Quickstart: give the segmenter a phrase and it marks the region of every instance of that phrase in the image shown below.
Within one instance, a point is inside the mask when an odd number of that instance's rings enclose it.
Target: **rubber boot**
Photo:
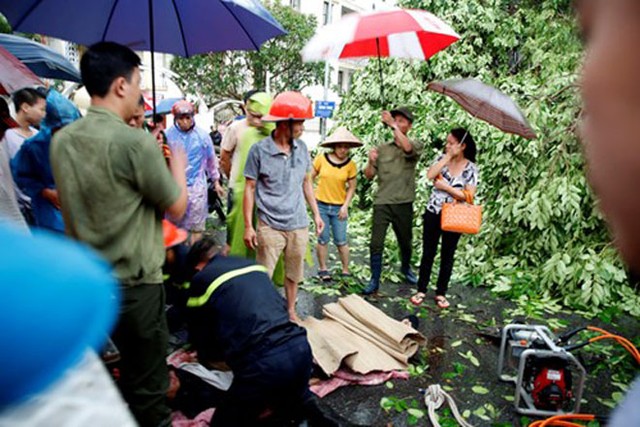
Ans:
[[[411,285],[415,285],[418,283],[418,279],[413,272],[410,267],[406,266],[408,267],[402,267],[401,272],[404,276],[407,283]]]
[[[380,279],[382,270],[382,254],[372,254],[370,257],[371,279],[366,287],[361,294],[366,295],[370,295],[378,291],[380,283]]]

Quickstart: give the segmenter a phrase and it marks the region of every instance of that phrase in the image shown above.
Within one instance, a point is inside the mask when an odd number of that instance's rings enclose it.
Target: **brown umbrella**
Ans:
[[[0,94],[7,95],[15,91],[24,87],[31,86],[42,85],[42,83],[35,74],[14,56],[5,49],[0,46]]]
[[[503,131],[521,136],[528,139],[535,139],[536,135],[518,105],[507,95],[495,88],[475,79],[454,79],[429,83],[427,89],[444,94],[455,100],[458,104],[475,117],[485,121]]]

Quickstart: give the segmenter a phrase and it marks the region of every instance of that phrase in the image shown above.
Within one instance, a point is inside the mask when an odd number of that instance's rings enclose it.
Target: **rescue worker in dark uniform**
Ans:
[[[244,258],[228,257],[215,254],[213,239],[206,238],[193,245],[186,263],[197,271],[188,290],[187,313],[189,340],[197,350],[200,363],[206,366],[213,362],[224,361],[234,372],[234,380],[222,403],[218,405],[211,421],[211,426],[259,426],[266,409],[271,415],[269,425],[283,425],[273,423],[273,419],[289,420],[303,416],[304,409],[312,399],[308,386],[312,365],[312,357],[305,330],[289,320],[285,299],[277,292],[264,267]]]

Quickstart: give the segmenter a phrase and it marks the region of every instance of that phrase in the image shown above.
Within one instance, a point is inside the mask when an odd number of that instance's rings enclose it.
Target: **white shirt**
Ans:
[[[38,130],[30,126],[31,135],[26,137],[16,128],[8,129],[5,133],[7,152],[9,155],[11,161],[15,156],[21,147],[25,140],[36,134]]]
[[[9,223],[19,227],[24,230],[29,230],[19,208],[16,192],[16,187],[12,177],[7,150],[6,137],[0,140],[0,223]]]
[[[26,137],[16,128],[8,129],[5,133],[4,141],[9,161],[13,160],[20,149],[25,140],[34,136],[38,133],[38,130],[32,127],[29,127],[32,133],[30,136]],[[23,206],[30,206],[32,200],[18,188],[14,183],[15,190],[19,201]]]
[[[240,159],[238,154],[241,141],[242,134],[249,126],[246,118],[244,119],[235,121],[225,131],[221,144],[221,149],[233,153],[231,159],[231,164],[229,180],[229,187],[233,188],[237,178],[243,172],[239,170],[239,165]]]

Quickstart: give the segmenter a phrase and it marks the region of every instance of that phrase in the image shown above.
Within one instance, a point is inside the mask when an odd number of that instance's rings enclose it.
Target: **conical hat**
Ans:
[[[325,139],[326,140],[319,145],[322,147],[332,147],[337,144],[347,144],[351,146],[351,148],[360,147],[364,144],[349,131],[344,127],[340,127],[334,131],[331,136]]]

